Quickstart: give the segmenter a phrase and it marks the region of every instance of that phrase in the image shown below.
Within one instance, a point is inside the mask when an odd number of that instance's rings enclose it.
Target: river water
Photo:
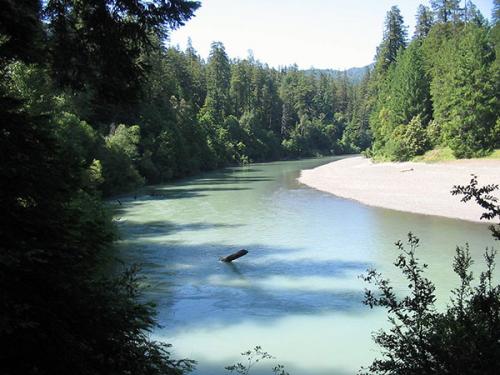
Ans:
[[[239,353],[258,345],[277,358],[257,365],[251,374],[270,374],[273,363],[283,363],[291,374],[330,374],[335,375],[354,374],[377,355],[377,349],[370,338],[372,332],[385,326],[386,319],[383,310],[371,310],[362,304],[364,283],[357,277],[370,267],[379,269],[394,282],[398,291],[404,292],[404,284],[392,264],[398,253],[393,244],[411,231],[422,240],[418,255],[429,265],[429,277],[436,283],[438,304],[441,308],[449,302],[449,289],[457,286],[457,278],[450,269],[456,246],[469,243],[476,271],[482,269],[484,247],[494,245],[486,225],[370,207],[315,190],[297,182],[300,171],[331,162],[334,157],[258,164],[212,172],[164,186],[157,186],[140,196],[123,200],[115,213],[122,237],[119,243],[120,254],[126,263],[140,263],[147,286],[145,298],[157,304],[159,324],[163,327],[153,332],[153,338],[172,343],[174,356],[198,360],[197,374],[225,374],[224,367],[243,359]],[[246,248],[250,254],[230,264],[219,262],[218,257]]]

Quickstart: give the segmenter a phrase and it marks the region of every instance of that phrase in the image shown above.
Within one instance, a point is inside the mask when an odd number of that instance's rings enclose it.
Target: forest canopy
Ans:
[[[360,80],[327,71],[302,71],[296,66],[273,68],[253,58],[230,58],[222,42],[214,41],[205,61],[190,44],[185,50],[167,44],[168,33],[191,19],[201,4],[193,0],[0,0],[0,212],[0,270],[1,300],[0,334],[3,350],[0,354],[0,372],[7,374],[126,374],[176,374],[192,367],[192,362],[171,360],[167,345],[150,340],[147,332],[155,327],[154,306],[139,302],[140,288],[133,270],[106,272],[102,270],[113,255],[114,227],[102,198],[132,192],[144,184],[158,183],[225,166],[280,159],[360,152],[383,159],[408,160],[434,147],[449,147],[456,157],[483,156],[500,146],[499,93],[499,0],[491,22],[484,18],[470,0],[462,8],[458,1],[434,1],[418,9],[416,29],[411,40],[399,9],[393,6],[387,14],[384,34],[373,65],[368,66]]]

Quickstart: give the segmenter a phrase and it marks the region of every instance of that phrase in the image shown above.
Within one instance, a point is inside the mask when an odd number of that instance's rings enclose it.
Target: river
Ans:
[[[155,192],[123,200],[116,213],[121,236],[119,243],[120,254],[126,263],[140,263],[148,286],[145,297],[157,304],[159,324],[163,327],[153,332],[153,337],[173,344],[173,353],[178,357],[188,357],[198,361],[197,374],[224,374],[224,367],[243,359],[239,353],[258,345],[277,358],[255,367],[251,374],[270,374],[273,363],[282,363],[292,375],[355,374],[360,366],[369,364],[377,352],[370,333],[386,325],[383,310],[371,310],[362,304],[364,283],[357,277],[370,267],[377,268],[394,281],[398,291],[403,292],[404,284],[392,264],[398,253],[393,243],[411,231],[422,240],[418,255],[429,265],[428,275],[436,283],[439,308],[449,302],[449,290],[457,285],[458,280],[450,268],[456,246],[469,243],[476,271],[482,269],[484,247],[494,245],[486,225],[462,221],[400,212],[367,206],[312,189],[297,182],[300,170],[312,168],[335,159],[323,158],[258,164],[216,171],[167,185],[150,188]],[[218,257],[246,248],[250,253],[232,264],[219,263]]]

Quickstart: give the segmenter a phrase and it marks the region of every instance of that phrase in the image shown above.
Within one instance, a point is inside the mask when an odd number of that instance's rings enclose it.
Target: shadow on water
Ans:
[[[276,180],[265,176],[256,176],[254,177],[243,177],[221,178],[215,178],[201,179],[197,181],[187,183],[184,185],[213,185],[232,184],[236,184],[252,182],[263,182]]]
[[[210,243],[191,245],[166,241],[147,243],[133,241],[134,237],[143,235],[145,226],[128,222],[123,228],[131,242],[122,245],[127,263],[139,262],[142,266],[142,272],[149,287],[145,292],[158,306],[160,324],[172,332],[181,326],[183,330],[219,325],[225,321],[236,323],[256,321],[265,326],[291,314],[311,315],[332,312],[366,313],[362,303],[362,288],[348,284],[349,278],[362,273],[372,265],[366,262],[335,260],[296,260],[293,255],[304,249],[276,247],[254,243],[241,244],[251,253],[234,263],[218,262],[219,257],[234,252],[235,248],[226,244]],[[195,223],[180,226],[170,223],[150,222],[152,235],[161,235],[181,230],[199,230],[217,228],[220,224]],[[274,255],[280,255],[280,261],[266,261]],[[155,233],[156,225],[159,233]]]
[[[365,285],[356,277],[369,268],[377,268],[397,283],[393,263],[397,255],[394,242],[405,238],[410,229],[423,240],[419,256],[429,264],[429,271],[446,303],[449,289],[457,286],[449,271],[456,245],[467,241],[481,252],[490,237],[486,226],[464,222],[369,207],[308,188],[296,181],[301,169],[312,168],[325,162],[320,159],[294,162],[282,162],[210,172],[169,185],[152,187],[136,200],[122,198],[122,205],[111,203],[124,217],[116,221],[123,237],[118,249],[125,264],[139,263],[147,285],[144,298],[157,303],[158,319],[167,342],[173,336],[183,353],[200,353],[192,357],[200,360],[200,374],[224,374],[224,366],[235,362],[220,363],[229,353],[238,359],[238,352],[252,347],[236,348],[238,344],[250,342],[272,352],[264,340],[288,353],[291,373],[343,375],[356,372],[358,364],[371,356],[363,340],[369,341],[369,331],[380,323],[370,310],[361,304]],[[249,254],[231,264],[219,262],[219,257],[233,253],[241,248],[249,249]],[[321,353],[327,353],[332,362],[327,364],[328,372],[319,363]],[[301,358],[302,351],[294,351],[306,339],[308,358]],[[187,199],[168,202],[170,198],[200,198],[191,200]],[[482,253],[477,253],[475,259],[480,259]],[[347,372],[342,367],[354,369]]]
[[[165,220],[156,220],[136,222],[127,220],[117,222],[117,226],[121,235],[121,238],[129,240],[137,240],[149,238],[168,236],[168,235],[183,231],[194,231],[209,230],[225,228],[236,228],[241,226],[241,224],[233,224],[213,223],[197,222],[186,224],[180,224]]]
[[[170,199],[177,199],[198,197],[207,195],[203,193],[216,192],[221,192],[238,191],[249,190],[249,188],[239,187],[205,187],[207,188],[192,187],[190,186],[186,188],[158,187],[151,189],[146,193],[147,195],[140,196],[135,200],[139,203],[143,201]],[[183,186],[181,185],[175,185],[178,186]]]

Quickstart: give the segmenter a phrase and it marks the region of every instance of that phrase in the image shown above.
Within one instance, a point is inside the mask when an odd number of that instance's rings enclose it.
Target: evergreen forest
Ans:
[[[499,92],[500,76],[500,2],[496,0],[490,21],[468,0],[465,7],[457,0],[434,0],[418,9],[416,28],[411,37],[397,6],[391,7],[385,20],[385,30],[373,64],[365,67],[360,79],[321,70],[300,70],[297,66],[271,67],[251,56],[236,59],[228,55],[222,42],[214,41],[206,60],[190,45],[184,50],[168,44],[168,34],[188,22],[202,4],[188,0],[0,0],[0,213],[0,338],[0,374],[179,374],[192,368],[192,360],[171,359],[169,345],[152,340],[148,333],[156,327],[153,305],[143,301],[136,269],[124,267],[109,273],[109,263],[114,263],[113,241],[118,237],[104,199],[133,192],[145,185],[160,183],[227,166],[304,157],[358,153],[385,160],[406,161],[435,148],[449,148],[456,158],[483,157],[500,148]]]

